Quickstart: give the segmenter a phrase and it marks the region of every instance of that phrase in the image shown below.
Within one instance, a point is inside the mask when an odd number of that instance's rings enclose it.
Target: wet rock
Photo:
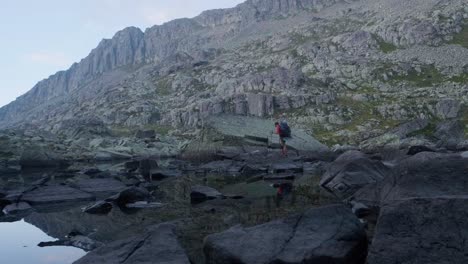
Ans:
[[[407,154],[408,155],[415,155],[421,152],[436,152],[433,149],[426,146],[411,146],[408,151]]]
[[[139,162],[139,171],[142,176],[148,178],[150,177],[152,171],[160,167],[158,165],[156,161],[157,160],[148,159],[144,159]]]
[[[92,264],[96,263],[105,264],[111,264],[120,263],[124,264],[143,263],[156,263],[179,264],[189,264],[190,262],[184,250],[181,246],[174,231],[174,226],[169,224],[162,224],[153,227],[142,235],[112,242],[93,251],[77,261],[73,264]]]
[[[381,161],[371,159],[359,151],[349,151],[342,155],[336,160],[330,164],[326,172],[323,176],[320,182],[320,185],[340,197],[345,198],[350,196],[360,188],[366,185],[381,181],[390,174],[390,169],[384,165]]]
[[[213,188],[205,186],[193,186],[191,189],[191,193],[190,195],[192,204],[198,204],[208,200],[211,200],[223,197],[223,196],[220,192]]]
[[[93,200],[96,198],[91,194],[87,193],[74,188],[69,187],[60,185],[51,185],[49,186],[42,186],[38,188],[24,194],[20,199],[32,205],[39,205],[57,203],[80,202]]]
[[[407,199],[399,201],[394,201],[382,207],[368,259],[369,264],[410,263],[415,264],[438,263],[463,264],[468,262],[468,249],[466,242],[468,235],[468,197],[463,195],[458,197],[443,197],[430,199],[424,198]]]
[[[208,263],[216,264],[221,263],[225,264],[234,263],[238,264],[245,263],[339,263],[357,264],[364,263],[367,251],[367,239],[362,226],[358,219],[352,214],[350,210],[341,205],[333,205],[319,208],[311,209],[302,214],[266,223],[262,225],[246,228],[236,226],[224,232],[207,236],[204,243],[204,252]]]
[[[83,212],[91,214],[107,214],[111,211],[113,207],[111,203],[109,202],[103,201],[99,201],[95,203],[84,208],[83,207]]]
[[[47,242],[41,242],[37,245],[40,247],[61,246],[70,246],[82,249],[85,251],[91,251],[103,245],[102,243],[80,234],[77,235],[69,236],[69,238],[55,241]]]
[[[126,207],[126,205],[131,203],[148,200],[150,197],[150,193],[145,188],[139,187],[130,187],[116,195],[105,200],[108,202],[113,201],[117,203],[120,207]]]

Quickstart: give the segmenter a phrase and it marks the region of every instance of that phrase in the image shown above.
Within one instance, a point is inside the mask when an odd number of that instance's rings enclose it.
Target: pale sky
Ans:
[[[32,88],[39,81],[46,78],[58,71],[68,69],[73,62],[77,62],[86,56],[104,38],[111,38],[117,31],[129,26],[136,26],[144,30],[149,27],[182,17],[193,17],[205,10],[212,9],[233,7],[245,0],[0,0],[0,107],[9,103]]]

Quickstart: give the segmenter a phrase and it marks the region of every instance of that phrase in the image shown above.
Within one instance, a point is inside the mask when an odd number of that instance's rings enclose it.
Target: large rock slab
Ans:
[[[350,210],[341,205],[333,205],[309,210],[302,214],[248,228],[235,227],[221,233],[210,235],[205,239],[204,250],[207,262],[211,264],[253,264],[282,263],[344,263],[351,264],[364,263],[367,250],[367,239],[362,226],[358,219],[352,214]]]
[[[20,158],[20,164],[22,168],[40,168],[53,167],[57,167],[65,163],[63,161],[55,152],[44,147],[34,146],[36,147],[26,147],[23,151]]]
[[[93,200],[96,198],[91,194],[87,193],[74,188],[69,187],[60,185],[53,185],[49,186],[42,186],[24,194],[21,198],[21,201],[25,201],[32,205],[39,205],[55,203],[80,202]]]
[[[432,152],[422,152],[403,160],[392,169],[394,171],[384,180],[377,183],[368,185],[359,190],[353,195],[352,199],[373,206],[379,206],[384,202],[395,201],[413,198],[430,198],[446,196],[468,195],[468,158],[464,158],[463,154],[447,154]]]
[[[227,136],[230,136],[244,139],[248,144],[268,145],[272,147],[279,147],[278,143],[279,139],[278,135],[273,134],[274,128],[274,121],[265,119],[243,116],[221,115],[217,116],[212,116],[208,118],[206,124],[220,133]],[[296,150],[323,152],[328,151],[328,147],[319,142],[315,138],[304,131],[296,128],[291,124],[292,132],[292,137],[286,142],[289,147]]]
[[[161,224],[151,228],[148,233],[138,236],[122,240],[115,241],[93,251],[77,261],[73,264],[93,264],[97,263],[104,264],[113,264],[117,263],[126,264],[149,264],[153,263],[168,264],[189,264],[190,262],[184,250],[181,246],[174,232],[174,226],[169,224]]]
[[[366,185],[382,181],[386,177],[390,174],[390,169],[384,165],[381,161],[371,159],[361,152],[357,151],[348,151],[339,157],[333,162],[329,166],[326,172],[323,176],[320,182],[320,185],[338,196],[338,197],[345,198],[349,197],[362,187]]]
[[[393,202],[384,206],[381,211],[368,259],[368,264],[387,264],[402,263],[421,264],[434,263],[461,264],[468,263],[468,247],[466,243],[468,239],[468,196],[462,197],[451,197],[427,199],[410,199]]]

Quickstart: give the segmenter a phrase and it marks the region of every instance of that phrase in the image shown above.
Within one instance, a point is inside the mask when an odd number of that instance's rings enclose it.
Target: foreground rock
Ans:
[[[382,264],[405,263],[417,264],[438,263],[463,264],[468,262],[468,248],[466,244],[468,236],[468,196],[451,197],[428,199],[409,199],[391,203],[386,205],[382,208],[375,234],[369,254],[368,264]]]
[[[300,215],[292,216],[285,219],[273,221],[265,224],[248,228],[234,227],[224,232],[208,236],[205,240],[204,250],[208,264],[225,264],[234,263],[238,264],[263,263],[342,263],[353,264],[364,263],[366,255],[367,244],[365,232],[358,219],[346,207],[339,205],[333,205],[325,207],[312,209]]]
[[[353,194],[363,186],[381,181],[390,174],[390,169],[384,165],[381,161],[370,159],[364,154],[358,151],[348,151],[339,157],[334,162],[330,164],[326,172],[320,181],[320,185],[335,194],[341,198],[346,198]]]
[[[463,157],[463,154],[446,154],[431,152],[421,152],[402,161],[394,168],[394,172],[383,181],[365,186],[354,194],[352,199],[370,206],[378,206],[382,203],[413,198],[430,198],[446,196],[468,195],[468,183],[467,179],[468,171],[468,159]]]
[[[151,228],[147,234],[122,240],[115,241],[109,244],[94,250],[84,257],[73,263],[76,264],[92,264],[96,263],[105,264],[113,264],[117,263],[128,264],[159,263],[170,264],[190,264],[189,260],[184,250],[180,245],[174,232],[174,226],[167,224],[162,224]]]
[[[36,146],[38,147],[32,147],[26,148],[21,155],[20,160],[20,164],[22,168],[40,168],[53,167],[57,167],[64,164],[64,161],[60,159],[58,155],[52,151],[46,148]]]

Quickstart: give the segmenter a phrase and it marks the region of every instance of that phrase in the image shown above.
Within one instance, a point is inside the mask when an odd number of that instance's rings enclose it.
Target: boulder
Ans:
[[[466,244],[468,236],[468,196],[453,197],[423,198],[406,199],[389,203],[383,206],[381,210],[373,241],[368,255],[368,264],[383,264],[406,263],[416,264],[439,263],[461,264],[468,263],[468,248]]]
[[[150,194],[145,188],[139,187],[131,187],[126,189],[118,194],[111,197],[105,200],[108,202],[114,201],[115,202],[121,207],[126,207],[127,204],[133,203],[141,201],[146,201],[150,198]]]
[[[421,152],[435,152],[435,150],[426,146],[411,146],[408,151],[407,154],[412,156]]]
[[[214,264],[241,264],[260,263],[264,264],[283,263],[335,263],[360,264],[364,263],[367,252],[367,239],[363,228],[359,220],[354,216],[350,210],[341,205],[331,205],[324,207],[311,209],[302,214],[270,222],[257,226],[246,228],[237,226],[223,232],[207,236],[204,242],[204,251],[207,263]]]
[[[142,176],[148,178],[150,177],[152,170],[154,170],[158,168],[159,167],[157,162],[155,161],[157,160],[149,159],[144,159],[139,162],[139,171]]]
[[[103,201],[99,201],[84,208],[83,207],[83,212],[91,214],[107,214],[111,211],[113,207],[111,203],[109,202]]]
[[[201,203],[208,200],[211,200],[223,197],[223,196],[220,192],[213,188],[205,186],[201,186],[197,185],[199,186],[192,186],[190,195],[192,204],[196,204]]]
[[[381,181],[390,174],[390,169],[384,165],[381,161],[371,159],[361,152],[357,151],[348,151],[339,157],[329,165],[327,170],[320,181],[320,185],[341,198],[347,198],[366,185]]]
[[[69,187],[60,185],[51,185],[49,186],[41,186],[31,191],[25,193],[20,199],[32,205],[38,205],[55,203],[59,203],[80,202],[93,200],[96,198],[91,194],[87,193],[74,188]]]
[[[461,109],[461,105],[460,101],[452,99],[446,99],[439,101],[436,105],[436,115],[440,118],[444,119],[455,118],[457,117]]]
[[[92,264],[96,263],[105,264],[112,264],[119,263],[123,264],[152,263],[177,264],[191,264],[184,250],[180,244],[175,233],[175,227],[170,224],[160,224],[150,229],[142,235],[129,238],[112,242],[89,253],[73,264]]]
[[[457,120],[451,120],[449,121],[445,121],[438,124],[435,131],[434,136],[438,141],[438,145],[444,147],[451,149],[456,149],[459,144],[464,141],[464,137],[465,133],[464,129],[464,125],[461,121]]]

